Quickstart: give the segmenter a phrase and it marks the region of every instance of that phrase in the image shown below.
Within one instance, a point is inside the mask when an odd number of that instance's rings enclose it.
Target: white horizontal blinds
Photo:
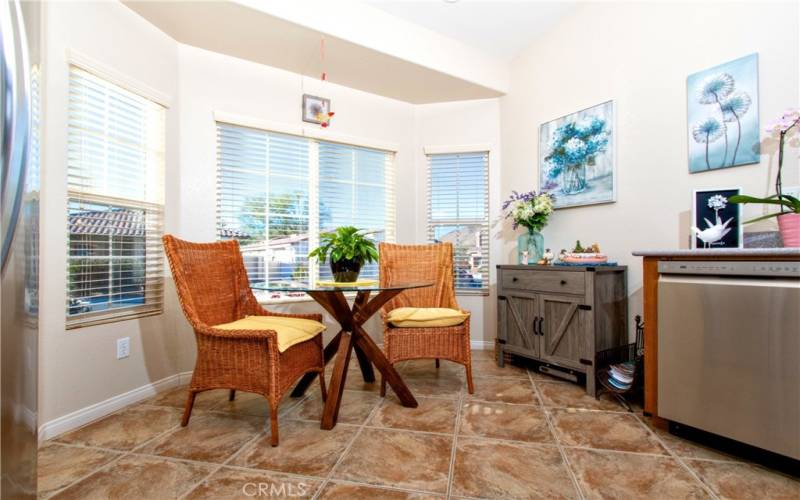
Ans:
[[[428,237],[431,242],[451,242],[454,246],[454,264],[456,288],[463,291],[488,291],[488,274],[489,266],[488,257],[489,231],[488,208],[488,152],[474,152],[451,154],[428,154]]]
[[[317,266],[306,257],[309,251],[319,245],[319,233],[332,230],[339,226],[352,225],[372,232],[377,240],[395,241],[395,226],[393,153],[260,130],[226,123],[217,122],[218,157],[217,192],[217,237],[222,240],[235,239],[239,241],[251,282],[310,284],[317,279],[332,279],[328,264]],[[365,266],[362,277],[377,277],[377,265]]]
[[[160,105],[76,67],[71,66],[68,123],[68,283],[66,308],[69,327],[121,319],[160,312],[163,304],[163,255],[160,239],[163,232],[165,138],[165,108]]]
[[[239,241],[250,281],[275,284],[292,282],[307,283],[309,279],[308,261],[310,216],[309,209],[309,164],[310,144],[306,138],[267,132],[218,122],[217,239],[235,239]]]
[[[318,141],[319,170],[319,232],[331,231],[340,226],[348,225],[357,227],[371,233],[376,241],[394,241],[395,221],[393,167],[394,154],[390,152],[323,141]],[[359,278],[368,279],[378,279],[378,267],[376,263],[364,265]],[[327,280],[332,279],[329,266],[324,265],[319,268],[320,279]]]

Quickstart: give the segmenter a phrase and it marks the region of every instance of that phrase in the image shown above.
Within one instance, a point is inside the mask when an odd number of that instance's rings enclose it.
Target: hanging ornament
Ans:
[[[328,105],[327,108],[322,106],[315,110],[317,113],[315,117],[321,127],[326,128],[329,126],[331,120],[335,113],[330,110],[330,101],[326,100]],[[321,78],[323,82],[327,81],[327,74],[325,70],[325,38],[323,34],[320,41],[320,61],[322,69]]]

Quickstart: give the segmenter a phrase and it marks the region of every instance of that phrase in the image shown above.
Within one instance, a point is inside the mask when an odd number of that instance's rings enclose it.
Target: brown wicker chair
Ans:
[[[423,328],[404,328],[391,326],[385,319],[391,310],[401,307],[430,307],[460,309],[455,296],[453,269],[453,247],[451,243],[443,243],[427,245],[403,245],[380,243],[380,286],[388,286],[395,283],[433,281],[434,286],[405,290],[383,306],[384,334],[383,340],[384,350],[390,363],[413,359],[435,359],[437,368],[441,358],[465,365],[469,394],[474,392],[472,375],[470,341],[470,318],[460,325],[449,327]],[[381,384],[381,395],[385,396],[386,384],[383,378]]]
[[[163,242],[184,314],[195,331],[197,346],[197,359],[181,424],[188,425],[196,393],[213,389],[230,389],[230,400],[234,399],[236,390],[261,394],[269,401],[270,411],[272,446],[277,446],[279,440],[277,410],[283,395],[298,378],[308,372],[318,372],[323,400],[326,396],[321,333],[309,340],[293,345],[281,353],[278,349],[276,332],[272,330],[220,330],[211,326],[232,322],[248,316],[279,316],[322,320],[321,314],[284,314],[269,312],[260,306],[250,288],[238,242],[192,243],[165,234]]]

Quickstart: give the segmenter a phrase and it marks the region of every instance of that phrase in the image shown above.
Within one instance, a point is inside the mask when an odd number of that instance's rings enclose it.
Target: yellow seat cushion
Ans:
[[[462,324],[470,314],[455,309],[445,308],[426,308],[402,307],[391,310],[386,319],[391,324],[396,327],[415,328],[448,327]]]
[[[311,339],[326,329],[325,325],[319,322],[308,319],[271,316],[248,316],[242,319],[232,322],[213,326],[213,328],[223,330],[274,330],[277,334],[278,350],[283,352],[290,347],[301,342]]]

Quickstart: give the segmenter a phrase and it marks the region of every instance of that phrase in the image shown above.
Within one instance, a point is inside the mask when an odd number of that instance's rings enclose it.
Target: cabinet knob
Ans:
[[[567,283],[567,281],[565,280],[561,280],[560,283],[562,285],[566,285]]]
[[[517,277],[513,277],[512,280],[512,282],[517,282],[518,280],[518,278]]]

